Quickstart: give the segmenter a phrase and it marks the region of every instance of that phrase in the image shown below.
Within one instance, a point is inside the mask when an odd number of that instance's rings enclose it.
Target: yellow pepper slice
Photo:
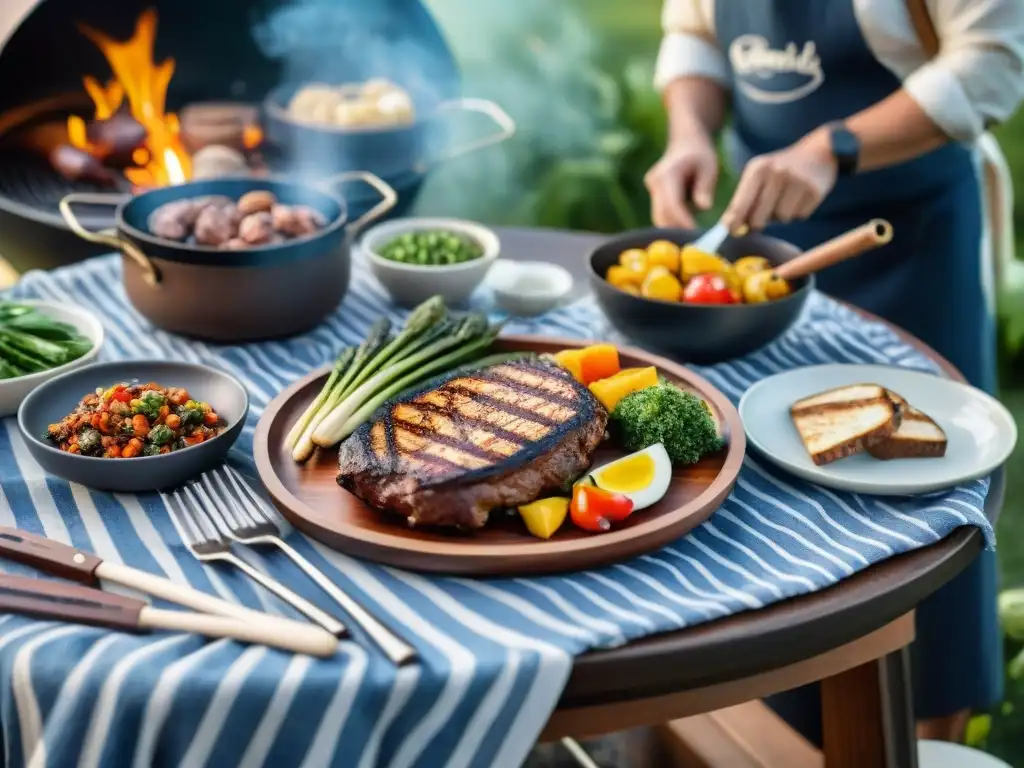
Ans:
[[[541,539],[549,539],[561,526],[565,520],[569,509],[570,499],[559,497],[552,497],[535,501],[518,507],[518,511],[530,533]]]
[[[642,368],[627,368],[608,378],[591,383],[588,388],[610,413],[620,401],[629,394],[658,384],[658,378],[657,369],[653,366]]]
[[[565,369],[580,383],[584,383],[583,366],[583,349],[572,349],[559,352],[553,356],[556,363]]]
[[[613,344],[597,344],[578,349],[564,350],[553,355],[554,361],[570,372],[576,380],[585,385],[597,380],[609,377],[619,372],[620,368],[618,350]]]

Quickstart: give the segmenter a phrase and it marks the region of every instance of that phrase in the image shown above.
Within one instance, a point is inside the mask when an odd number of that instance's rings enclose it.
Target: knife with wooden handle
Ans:
[[[15,528],[0,526],[0,557],[29,565],[51,575],[92,586],[98,586],[101,578],[179,604],[197,611],[261,624],[285,622],[304,628],[311,627],[308,623],[264,613],[238,605],[159,576],[128,566],[104,561],[97,556],[68,545]]]
[[[329,657],[337,651],[338,639],[321,628],[296,622],[262,623],[188,611],[177,611],[154,608],[143,601],[79,585],[33,578],[2,575],[0,579],[0,612],[7,612],[136,632],[145,629],[164,629],[239,640],[321,657]]]

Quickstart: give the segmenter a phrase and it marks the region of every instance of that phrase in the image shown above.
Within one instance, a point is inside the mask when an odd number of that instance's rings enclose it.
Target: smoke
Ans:
[[[565,0],[510,0],[506,2],[487,2],[480,0],[431,0],[428,4],[447,37],[461,67],[465,94],[494,100],[516,121],[517,135],[502,144],[444,164],[433,170],[416,206],[416,213],[445,213],[497,223],[517,223],[532,218],[531,205],[541,179],[555,161],[589,154],[607,125],[610,108],[597,65],[601,52],[599,41],[573,4]],[[465,129],[450,134],[453,143],[488,130],[483,120],[464,118]]]
[[[253,34],[258,46],[267,57],[283,61],[285,82],[292,84],[316,82],[334,84],[360,82],[377,77],[387,78],[407,89],[417,102],[435,103],[439,96],[439,88],[445,72],[445,61],[402,25],[394,23],[404,3],[393,0],[299,0],[277,8],[254,27]]]
[[[585,154],[597,141],[609,113],[608,95],[595,64],[601,51],[593,34],[569,0],[427,0],[426,4],[452,50],[462,75],[461,94],[493,100],[516,121],[517,134],[509,141],[433,167],[420,197],[416,212],[464,216],[499,223],[523,219],[539,179],[555,160]],[[444,93],[449,64],[405,29],[400,17],[409,7],[408,0],[298,0],[275,11],[254,29],[256,40],[267,55],[283,61],[289,83],[316,82],[341,83],[386,76],[411,92],[424,120]],[[479,115],[448,112],[434,121],[433,157],[498,128]]]

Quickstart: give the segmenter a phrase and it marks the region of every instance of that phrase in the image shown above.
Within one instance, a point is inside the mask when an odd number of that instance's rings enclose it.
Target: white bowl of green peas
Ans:
[[[414,307],[434,295],[441,295],[451,306],[465,302],[484,279],[501,251],[498,236],[485,226],[470,221],[445,218],[408,218],[386,222],[369,229],[361,239],[361,247],[375,276],[399,306]]]

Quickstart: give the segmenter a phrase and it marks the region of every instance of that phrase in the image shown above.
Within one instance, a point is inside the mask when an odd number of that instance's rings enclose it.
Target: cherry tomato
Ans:
[[[684,301],[692,303],[707,304],[730,304],[739,302],[739,296],[730,286],[724,277],[718,274],[699,274],[689,280],[683,290],[682,296]]]
[[[570,511],[571,520],[579,527],[590,532],[601,532],[609,530],[612,522],[619,522],[626,519],[633,510],[633,501],[625,495],[610,492],[594,486],[581,484],[574,488]]]

